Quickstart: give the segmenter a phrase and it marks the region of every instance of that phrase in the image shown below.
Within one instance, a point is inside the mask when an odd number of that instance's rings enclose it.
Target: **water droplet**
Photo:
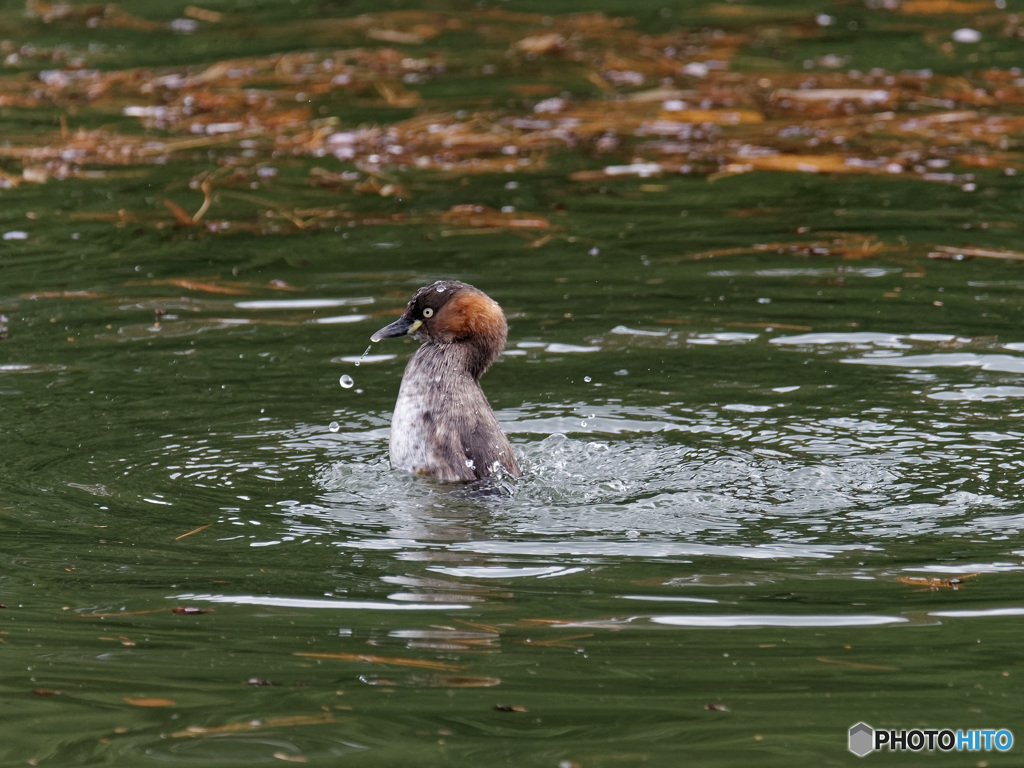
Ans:
[[[341,428],[339,423],[333,420],[328,426],[329,431],[333,433],[339,432]]]
[[[586,383],[590,383],[592,380],[593,379],[589,376],[585,376],[584,375],[583,380]]]
[[[354,384],[354,380],[348,374],[344,374],[339,378],[339,383],[343,388],[347,389],[351,388]]]
[[[580,423],[580,426],[585,428],[586,427],[588,426],[588,422],[586,420],[582,420]]]
[[[472,469],[475,468],[475,464],[473,460],[471,459],[466,459],[465,464],[468,468]]]
[[[367,356],[371,349],[372,344],[366,348],[358,360],[357,359],[354,364],[357,368],[361,364],[362,360]]]

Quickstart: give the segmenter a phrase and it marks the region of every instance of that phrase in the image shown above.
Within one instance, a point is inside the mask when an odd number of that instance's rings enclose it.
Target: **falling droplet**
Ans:
[[[362,361],[367,355],[370,352],[372,345],[369,345],[364,351],[358,360],[354,363],[357,368],[360,365]]]
[[[585,376],[584,375],[583,380],[586,383],[590,383],[592,380],[593,379],[589,376]]]
[[[343,388],[348,389],[352,388],[354,384],[354,380],[348,374],[344,374],[339,378],[339,383]]]
[[[339,432],[341,427],[339,423],[333,420],[328,426],[329,431],[333,433]]]

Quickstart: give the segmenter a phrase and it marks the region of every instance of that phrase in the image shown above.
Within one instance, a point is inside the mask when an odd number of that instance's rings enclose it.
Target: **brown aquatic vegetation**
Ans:
[[[958,590],[962,587],[965,580],[976,578],[982,574],[976,572],[943,579],[931,577],[920,577],[898,576],[894,579],[900,583],[915,586],[924,587],[932,591],[936,591],[940,589]]]
[[[1011,261],[1024,262],[1024,252],[966,247],[937,246],[935,251],[928,254],[930,258],[956,261],[974,258],[990,258]]]
[[[176,702],[172,699],[149,697],[151,698],[140,698],[124,697],[124,701],[132,706],[153,708],[154,707],[166,707],[175,706]]]
[[[547,229],[551,226],[549,220],[543,216],[527,215],[510,211],[499,211],[480,205],[456,205],[440,216],[441,223],[450,224],[456,224],[464,227],[484,229]]]
[[[896,9],[902,14],[947,14],[951,13],[962,14],[982,13],[991,10],[993,5],[989,0],[904,0],[896,5]]]
[[[91,28],[102,27],[128,28],[150,31],[163,27],[160,23],[135,16],[124,11],[114,3],[99,4],[74,5],[64,2],[50,3],[39,0],[28,0],[25,5],[26,14],[31,17],[37,17],[47,24],[57,21],[70,21],[74,23],[83,24]]]
[[[118,211],[115,224],[219,232],[313,231],[326,226],[436,222],[451,233],[551,228],[546,217],[468,205],[417,217],[351,210],[355,198],[405,198],[417,194],[402,178],[412,170],[442,176],[550,172],[556,155],[571,153],[587,158],[586,167],[565,172],[573,182],[604,185],[637,178],[701,175],[710,180],[747,173],[875,175],[968,187],[979,170],[1015,173],[1023,166],[1017,137],[1024,131],[1024,90],[1018,70],[986,68],[965,76],[847,69],[841,56],[820,56],[803,72],[767,65],[751,51],[822,37],[823,29],[805,19],[775,14],[770,25],[671,27],[654,35],[638,31],[629,19],[589,13],[548,16],[479,8],[448,11],[394,11],[307,23],[297,21],[286,31],[307,34],[311,50],[226,59],[201,66],[106,70],[90,66],[88,55],[0,42],[0,108],[62,114],[51,133],[9,132],[0,148],[0,187],[146,172],[146,167],[199,158],[212,169],[189,181],[189,201],[176,189],[157,196],[162,212]],[[946,32],[925,32],[924,39],[944,53],[958,14],[971,14],[988,35],[1017,40],[1023,35],[1017,18],[987,2],[968,0],[906,0],[879,4],[873,13],[907,24],[917,17],[950,18]],[[28,0],[25,13],[38,23],[126,28],[164,34],[167,25],[135,16],[115,4],[76,5]],[[306,184],[321,195],[344,198],[315,205],[285,205],[265,193],[274,189],[277,166],[317,158],[321,164],[307,171]],[[432,82],[481,82],[500,74],[495,88],[456,99],[433,96]],[[122,115],[124,128],[86,128],[76,124],[85,113]],[[472,52],[446,50],[443,35],[454,32],[479,39]],[[222,24],[226,15],[190,5],[184,15],[200,24]],[[349,120],[347,107],[392,111],[393,119]],[[735,7],[709,7],[710,15],[735,20]],[[222,212],[241,205],[256,211],[247,217]],[[51,67],[34,73],[20,68],[41,60]]]
[[[822,663],[835,665],[851,669],[862,670],[891,671],[896,671],[900,668],[889,665],[884,665],[850,661],[819,656],[814,658],[818,661]]]
[[[158,609],[151,609],[132,611],[102,612],[84,614],[80,614],[80,618],[97,618],[101,619],[118,618],[133,616],[150,615],[166,613],[168,609],[164,608]],[[171,613],[181,615],[202,615],[213,613],[214,609],[202,609],[190,606],[177,606],[169,609]]]
[[[172,733],[171,738],[194,738],[206,736],[284,728],[326,724],[334,724],[340,722],[331,712],[321,712],[307,715],[293,715],[251,720],[226,724],[219,726],[190,726],[183,730]]]
[[[460,671],[465,667],[449,663],[430,660],[399,657],[390,657],[373,654],[368,654],[341,652],[297,652],[293,655],[305,658],[362,662],[366,663],[392,665],[451,672]]]
[[[205,530],[213,525],[213,523],[209,523],[198,527],[179,535],[180,536],[175,537],[174,541],[178,541],[198,533]]]

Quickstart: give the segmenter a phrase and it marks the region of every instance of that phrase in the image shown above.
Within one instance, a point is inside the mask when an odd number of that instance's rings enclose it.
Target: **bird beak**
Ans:
[[[386,338],[394,338],[414,334],[422,324],[420,319],[413,320],[407,315],[403,314],[399,319],[375,332],[371,337],[371,342],[378,342]]]

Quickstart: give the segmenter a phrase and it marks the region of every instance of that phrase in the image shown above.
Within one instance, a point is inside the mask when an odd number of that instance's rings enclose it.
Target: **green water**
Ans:
[[[996,168],[951,166],[974,186],[903,175],[756,172],[715,178],[704,172],[579,182],[572,173],[647,158],[641,140],[604,155],[590,145],[547,147],[545,162],[514,173],[366,167],[332,157],[275,150],[269,138],[173,153],[163,163],[89,163],[101,175],[0,187],[0,761],[3,765],[98,766],[283,764],[392,766],[854,765],[846,730],[860,720],[879,728],[1009,729],[1022,740],[1022,662],[1024,277],[1019,261],[1021,208],[1019,135],[1011,129]],[[386,459],[389,418],[411,342],[385,342],[357,365],[372,332],[393,318],[416,288],[442,276],[466,280],[498,299],[509,318],[509,349],[482,381],[527,473],[501,489],[445,488],[392,472]],[[797,72],[822,51],[851,56],[850,67],[964,72],[1014,67],[1020,54],[1005,14],[901,16],[867,7],[764,3],[728,16],[716,5],[679,3],[603,10],[635,16],[639,30],[710,23],[746,37],[729,71]],[[212,3],[227,18],[185,35],[70,19],[45,21],[8,2],[0,20],[0,41],[79,51],[96,68],[205,66],[225,57],[367,43],[316,23],[407,5]],[[317,96],[339,131],[392,123],[426,110],[486,108],[531,113],[503,90],[538,79],[590,99],[601,92],[566,60],[516,64],[490,94],[473,73],[481,61],[501,63],[507,43],[484,49],[465,25],[407,49],[417,57],[440,51],[453,63],[423,88],[427,103],[407,108],[348,93]],[[71,127],[181,138],[124,116],[125,98],[79,102],[65,95],[34,106],[0,106],[3,148],[55,140],[63,113]],[[194,214],[204,196],[189,180],[236,161],[247,148],[252,169],[219,187],[207,217],[194,226],[175,220],[165,198]],[[468,204],[548,219],[545,228],[482,228],[442,214]],[[1011,750],[929,755],[935,765],[1019,765],[1020,741]],[[316,168],[402,185],[400,195],[355,192],[349,182],[313,183]],[[0,68],[8,91],[50,66],[27,55]],[[124,9],[161,25],[184,14],[184,4],[132,3]],[[936,41],[973,24],[985,34],[977,48],[944,54]],[[301,229],[286,218],[319,206],[335,217]],[[879,753],[864,764],[916,765],[915,754]],[[1012,117],[1022,110],[1007,96],[978,110]],[[0,171],[18,177],[31,163],[6,154]],[[439,3],[435,13],[473,20],[473,9]],[[526,4],[509,11],[576,11]],[[957,249],[1003,253],[964,259]]]

